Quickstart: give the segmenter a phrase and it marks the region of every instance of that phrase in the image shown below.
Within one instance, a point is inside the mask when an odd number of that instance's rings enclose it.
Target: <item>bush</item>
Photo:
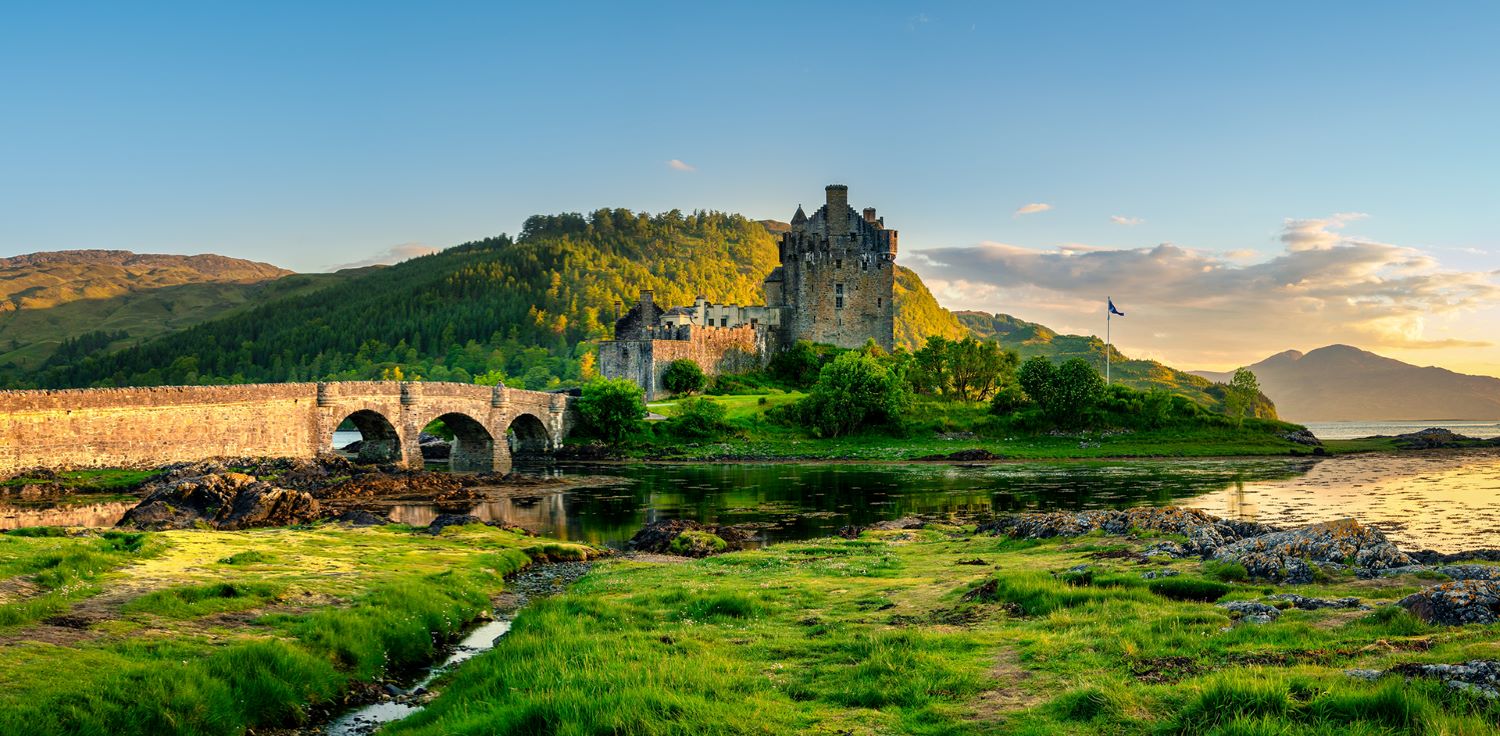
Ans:
[[[783,418],[796,420],[812,428],[819,437],[834,437],[845,435],[867,426],[889,426],[897,423],[909,400],[905,381],[876,357],[858,352],[846,352],[821,370],[818,380],[808,397],[798,402]]]
[[[1170,577],[1152,581],[1147,588],[1153,593],[1175,601],[1208,602],[1217,601],[1229,592],[1230,586],[1223,583],[1199,578],[1183,577]]]
[[[677,414],[666,423],[671,432],[679,436],[693,438],[707,438],[722,437],[735,432],[734,428],[725,421],[727,410],[720,402],[705,398],[692,398],[679,401]]]
[[[770,373],[777,379],[797,388],[807,388],[818,380],[820,371],[824,363],[823,356],[810,341],[799,340],[791,347],[776,354],[769,363]]]
[[[637,426],[646,413],[642,389],[629,379],[600,379],[586,384],[577,403],[577,410],[581,421],[580,429],[613,444],[620,444]]]
[[[662,386],[671,393],[677,395],[691,394],[703,390],[706,384],[706,377],[701,367],[694,360],[684,358],[675,360],[669,363],[662,374]]]

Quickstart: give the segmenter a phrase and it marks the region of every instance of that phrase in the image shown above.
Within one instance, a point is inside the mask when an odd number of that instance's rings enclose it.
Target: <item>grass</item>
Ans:
[[[56,472],[54,479],[23,475],[1,480],[0,485],[14,487],[33,484],[53,483],[76,493],[104,494],[113,493],[122,495],[134,490],[147,480],[159,473],[155,470],[111,468],[65,471]],[[91,498],[90,502],[97,502],[99,498]]]
[[[876,431],[832,439],[813,439],[797,428],[776,424],[765,417],[768,410],[804,397],[800,392],[705,397],[726,406],[726,420],[738,435],[707,441],[671,436],[663,425],[646,426],[625,451],[632,456],[676,460],[705,460],[741,458],[904,460],[971,449],[984,449],[1003,457],[1018,459],[1263,456],[1308,452],[1308,448],[1286,441],[1262,422],[1247,421],[1244,427],[1214,426],[1181,427],[1124,432],[1081,431],[1061,434],[1022,432],[1007,429],[988,412],[988,404],[918,397],[906,429],[895,434]],[[670,418],[676,414],[677,399],[649,403],[648,409]],[[1357,443],[1336,446],[1338,453],[1373,450]]]
[[[70,536],[63,530],[53,527],[32,527],[15,530],[0,536],[0,580],[11,579],[18,588],[35,590],[35,594],[14,596],[14,601],[0,596],[0,631],[30,623],[63,612],[74,602],[100,591],[100,578],[106,573],[135,561],[149,557],[160,550],[145,534],[111,531]]]
[[[1430,628],[1395,606],[1379,605],[1371,612],[1289,610],[1270,625],[1237,625],[1208,598],[1256,599],[1268,593],[1268,586],[1206,579],[1197,560],[1173,561],[1181,576],[1146,581],[1131,559],[1090,557],[1104,547],[1141,549],[1148,540],[1055,539],[1030,542],[974,536],[956,528],[867,533],[858,540],[814,540],[671,565],[618,561],[603,562],[569,592],[525,609],[502,644],[438,683],[440,694],[427,709],[386,729],[391,734],[870,734],[1138,734],[1495,733],[1500,707],[1429,682],[1390,678],[1365,683],[1342,674],[1349,667],[1387,668],[1403,661],[1450,662],[1500,656],[1499,627]],[[1404,596],[1412,581],[1346,579],[1294,589],[1308,596],[1359,595],[1378,605]],[[1081,563],[1090,565],[1090,575],[1061,573]],[[955,564],[979,556],[990,566]]]
[[[398,525],[363,530],[328,526],[234,532],[185,531],[57,537],[41,531],[0,536],[0,584],[39,586],[41,580],[81,590],[50,610],[83,622],[78,637],[49,641],[30,635],[34,615],[10,625],[11,641],[0,647],[0,734],[230,734],[305,723],[317,708],[333,705],[356,684],[399,674],[432,659],[441,645],[490,608],[491,597],[502,589],[504,576],[527,565],[540,550],[536,539],[479,525],[449,529],[435,537]],[[580,555],[579,545],[559,545],[550,553]],[[20,606],[48,595],[44,593],[14,603]]]

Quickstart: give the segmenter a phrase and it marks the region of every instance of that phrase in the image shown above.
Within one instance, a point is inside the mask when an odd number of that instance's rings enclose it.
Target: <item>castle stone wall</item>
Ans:
[[[653,400],[663,393],[661,376],[672,361],[685,358],[693,360],[709,375],[739,372],[759,367],[763,355],[769,354],[770,346],[763,344],[767,333],[747,325],[733,328],[706,328],[694,326],[675,328],[673,339],[621,340],[604,342],[599,347],[600,374],[613,378],[628,378],[644,388],[647,400]]]

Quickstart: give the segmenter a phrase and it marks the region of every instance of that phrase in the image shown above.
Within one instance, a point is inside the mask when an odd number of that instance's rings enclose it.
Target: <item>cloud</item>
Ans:
[[[1279,235],[1284,251],[1252,261],[1252,252],[1221,253],[1196,250],[1169,243],[1134,249],[1105,249],[1079,245],[1040,249],[995,242],[910,252],[906,259],[948,307],[1004,312],[1046,324],[1091,323],[1102,314],[1104,294],[1132,316],[1123,322],[1127,342],[1134,325],[1139,325],[1137,350],[1165,351],[1180,365],[1242,362],[1295,346],[1357,341],[1370,348],[1414,349],[1482,347],[1489,343],[1427,335],[1430,323],[1440,324],[1448,334],[1487,336],[1479,312],[1500,311],[1500,273],[1446,269],[1431,256],[1415,248],[1344,235],[1337,231],[1362,216],[1345,213],[1324,218],[1286,220]]]
[[[438,252],[442,249],[415,242],[410,242],[393,246],[381,252],[359,261],[333,266],[329,270],[334,271],[349,268],[357,268],[378,265],[387,265]]]
[[[1133,226],[1141,224],[1145,222],[1144,219],[1137,217],[1130,217],[1119,215],[1113,215],[1109,218],[1114,223],[1127,226]]]
[[[1026,215],[1048,211],[1052,209],[1052,205],[1045,203],[1029,203],[1022,206],[1015,211],[1013,216],[1019,216]]]
[[[696,172],[696,167],[686,163],[684,161],[677,159],[672,159],[667,162],[667,166],[675,171],[684,172]]]

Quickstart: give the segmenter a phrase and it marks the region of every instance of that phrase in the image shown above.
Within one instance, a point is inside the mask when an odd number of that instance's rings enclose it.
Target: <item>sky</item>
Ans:
[[[816,207],[828,182],[848,183],[854,207],[875,206],[902,238],[900,262],[919,272],[946,307],[1008,313],[1067,332],[1102,333],[1105,295],[1128,314],[1112,330],[1121,351],[1186,368],[1231,369],[1282,351],[1344,342],[1415,363],[1500,376],[1500,35],[1500,4],[1364,2],[754,3],[40,3],[8,6],[0,36],[0,256],[73,247],[235,255],[307,272],[398,259],[503,232],[515,233],[527,215],[609,207],[715,209],[786,220],[799,203]]]

